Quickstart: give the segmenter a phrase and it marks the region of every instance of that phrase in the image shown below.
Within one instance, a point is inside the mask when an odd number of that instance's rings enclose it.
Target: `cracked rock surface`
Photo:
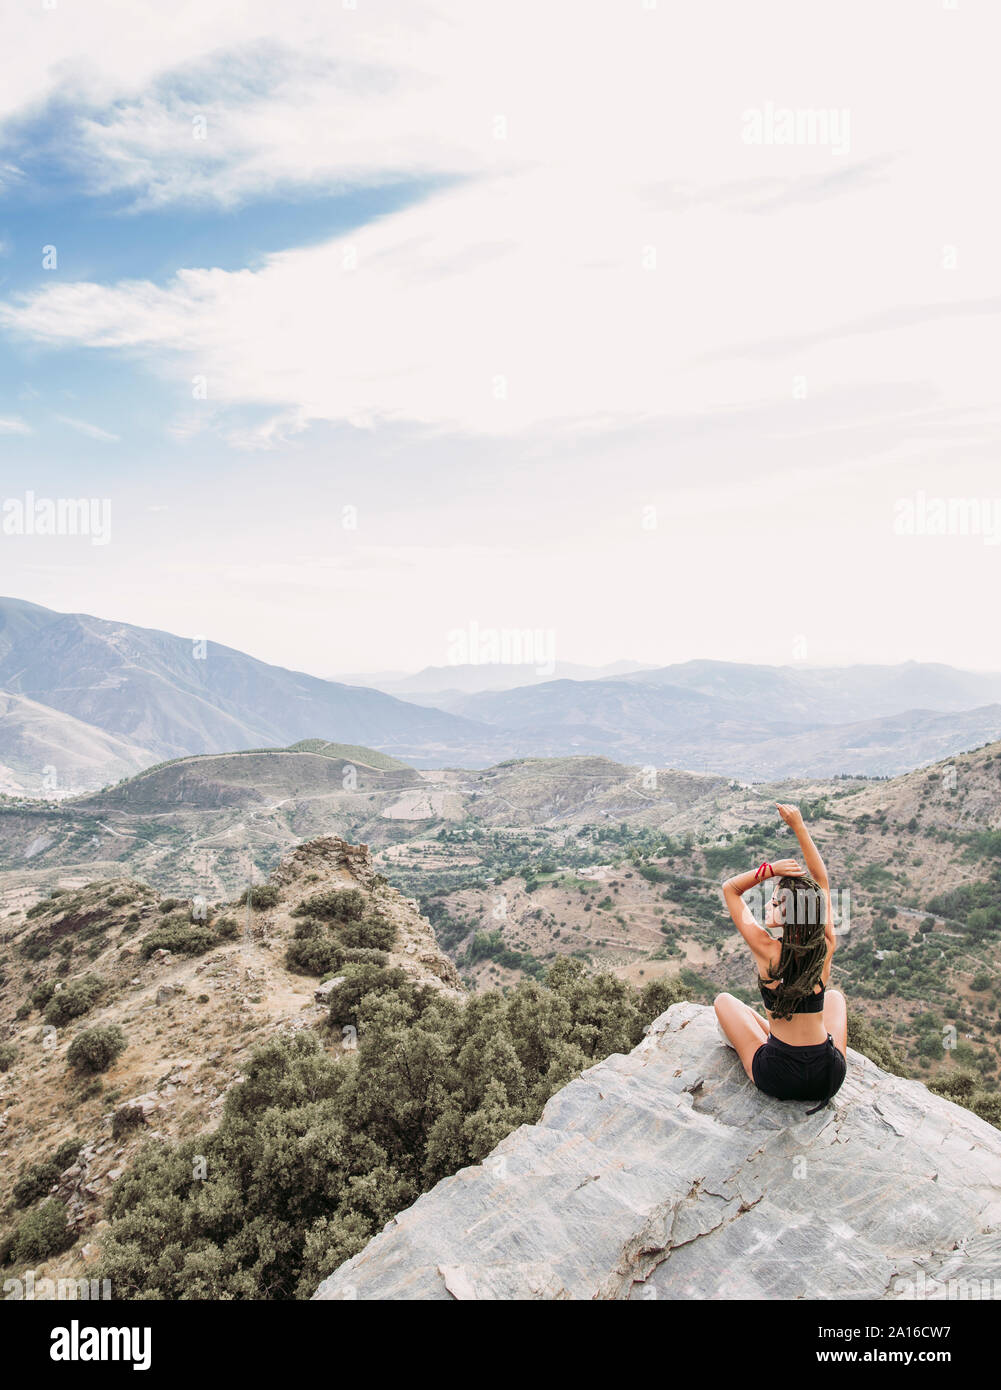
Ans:
[[[828,1108],[808,1117],[806,1102],[776,1102],[753,1088],[733,1051],[722,1044],[712,1008],[682,1002],[660,1016],[630,1055],[612,1055],[551,1097],[538,1123],[515,1130],[482,1162],[438,1183],[320,1285],[316,1299],[892,1299],[934,1296],[949,1278],[1001,1278],[1001,1131],[915,1082],[892,1076],[850,1049],[846,1081]]]

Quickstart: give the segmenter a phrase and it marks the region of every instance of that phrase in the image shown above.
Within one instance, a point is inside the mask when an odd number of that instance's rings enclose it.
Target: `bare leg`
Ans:
[[[842,993],[835,989],[826,989],[824,1000],[823,1020],[825,1027],[830,1034],[834,1044],[842,1054],[846,1056],[847,1020],[846,1002]]]
[[[770,1031],[769,1024],[751,1008],[728,993],[722,993],[715,998],[714,1007],[720,1026],[737,1051],[747,1076],[752,1079],[751,1064],[754,1054],[768,1039]]]

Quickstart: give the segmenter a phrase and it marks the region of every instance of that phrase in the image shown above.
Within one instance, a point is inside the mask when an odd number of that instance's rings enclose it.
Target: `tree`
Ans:
[[[106,1071],[127,1046],[127,1040],[119,1025],[104,1025],[85,1030],[74,1039],[67,1052],[67,1062],[70,1068],[83,1074],[94,1074]]]

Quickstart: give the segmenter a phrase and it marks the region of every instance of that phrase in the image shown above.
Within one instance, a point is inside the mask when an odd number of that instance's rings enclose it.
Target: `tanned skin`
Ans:
[[[719,994],[713,1004],[720,1026],[737,1051],[747,1076],[752,1079],[751,1065],[754,1054],[772,1033],[780,1040],[796,1047],[825,1042],[829,1032],[837,1049],[846,1054],[847,1023],[845,998],[839,990],[825,989],[823,1013],[793,1015],[792,1020],[776,1019],[769,1012],[766,1018],[728,993]],[[760,979],[767,984],[769,972],[777,966],[781,950],[781,941],[764,928],[782,926],[784,910],[776,885],[765,911],[765,927],[759,924],[741,897],[755,885],[755,870],[729,878],[723,885],[723,898],[732,918],[750,950]],[[825,927],[827,953],[821,978],[826,989],[833,955],[837,942],[834,932],[829,883],[826,868],[797,807],[776,803],[780,816],[796,835],[806,872],[810,874],[824,892],[827,905]],[[797,859],[786,859],[772,865],[773,878],[803,875],[804,868]]]

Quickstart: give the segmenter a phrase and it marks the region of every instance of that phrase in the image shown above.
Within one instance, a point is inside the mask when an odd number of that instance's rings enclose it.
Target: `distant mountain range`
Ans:
[[[423,755],[449,757],[453,748],[475,744],[478,727],[463,718],[409,704],[379,691],[356,688],[273,666],[214,642],[200,646],[191,639],[81,614],[61,614],[21,600],[1,599],[0,604],[0,690],[48,707],[118,739],[114,752],[119,760],[136,756],[139,765],[180,756],[263,746],[283,746],[313,736],[335,737],[341,742],[369,745],[404,758]],[[64,784],[80,782],[81,761],[75,750],[82,732],[74,725],[61,757],[54,760]],[[14,766],[14,726],[5,717],[0,724],[0,765]],[[122,775],[112,757],[104,782]]]
[[[341,682],[375,688],[419,704],[431,705],[446,710],[465,695],[486,691],[507,690],[561,679],[580,680],[598,680],[645,671],[641,662],[619,661],[599,668],[555,661],[552,672],[534,664],[486,663],[426,667],[414,674],[387,672],[337,676]]]
[[[825,724],[876,719],[910,710],[965,711],[1001,701],[1001,673],[968,672],[937,663],[908,662],[892,666],[868,665],[828,668],[802,666],[776,667],[698,660],[620,677],[629,682],[682,688],[724,700],[738,702],[745,714],[772,720],[779,711],[783,719]]]
[[[747,780],[837,774],[893,775],[1001,737],[1001,674],[969,672],[931,663],[836,668],[763,666],[700,660],[645,671],[623,661],[597,679],[538,679],[534,668],[475,666],[429,668],[394,684],[411,687],[406,696],[275,667],[227,647],[80,614],[62,614],[21,600],[1,599],[0,609],[0,745],[0,791],[36,793],[58,789],[89,790],[173,757],[259,748],[281,748],[312,738],[367,746],[419,767],[482,767],[512,758],[598,755],[626,764],[706,770]]]

